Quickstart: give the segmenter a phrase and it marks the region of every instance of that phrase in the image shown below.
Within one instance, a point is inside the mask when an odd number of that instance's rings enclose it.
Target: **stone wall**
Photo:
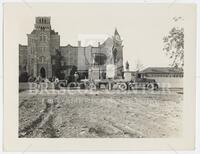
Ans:
[[[57,49],[59,49],[60,45],[60,35],[56,34],[52,34],[54,35],[50,35],[50,51],[51,55],[55,55],[56,48]]]
[[[181,77],[147,77],[145,78],[151,79],[155,79],[158,84],[159,84],[159,88],[183,88],[183,78]]]
[[[19,45],[19,75],[23,72],[27,71],[26,70],[27,62],[27,46],[23,45]]]

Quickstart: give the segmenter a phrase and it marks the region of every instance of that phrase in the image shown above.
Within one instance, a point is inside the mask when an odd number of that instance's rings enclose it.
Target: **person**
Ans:
[[[50,83],[51,82],[47,79],[49,78],[45,78],[44,82],[46,83]]]
[[[40,89],[40,86],[41,78],[42,77],[38,76],[35,81],[37,84],[37,88]]]
[[[55,80],[55,76],[53,76],[51,80],[51,82],[54,82]]]
[[[67,87],[68,81],[68,77],[65,77],[65,84]]]
[[[76,71],[74,75],[75,82],[76,84],[79,77],[78,73]]]
[[[57,84],[59,83],[59,79],[56,77],[54,82]]]
[[[37,76],[35,82],[38,84],[40,81],[40,76]]]
[[[48,90],[49,84],[50,82],[48,78],[46,78],[42,81],[44,81],[45,90],[47,88]]]
[[[55,89],[59,89],[58,84],[59,86],[59,80],[56,76],[54,83],[55,87]]]

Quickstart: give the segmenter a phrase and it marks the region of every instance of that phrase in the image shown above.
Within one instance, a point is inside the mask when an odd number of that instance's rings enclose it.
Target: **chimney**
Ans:
[[[100,42],[98,42],[98,48],[100,46]]]
[[[81,47],[81,41],[78,41],[78,47]]]

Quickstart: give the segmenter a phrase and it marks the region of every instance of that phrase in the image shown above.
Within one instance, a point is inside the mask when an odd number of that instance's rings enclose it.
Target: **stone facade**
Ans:
[[[20,74],[27,71],[27,46],[21,45],[19,45],[19,74]]]
[[[19,45],[19,75],[24,72],[26,72],[30,75],[34,77],[40,76],[44,78],[52,78],[55,74],[55,60],[54,58],[56,54],[56,50],[60,51],[63,58],[61,62],[62,67],[64,68],[63,72],[67,78],[70,74],[70,72],[73,66],[76,66],[78,73],[84,74],[85,78],[88,78],[88,71],[93,72],[92,71],[96,73],[95,78],[102,78],[102,74],[106,74],[106,64],[114,64],[116,67],[116,78],[122,76],[123,66],[123,48],[122,41],[118,32],[115,30],[114,36],[107,38],[104,43],[100,44],[96,47],[92,46],[87,46],[85,47],[81,46],[81,42],[79,41],[77,46],[68,45],[66,46],[60,46],[60,35],[51,28],[50,17],[36,17],[33,31],[29,34],[27,34],[28,40],[28,45]]]
[[[27,70],[28,74],[33,76],[35,77],[39,75],[41,75],[44,79],[44,77],[51,78],[52,74],[51,55],[55,54],[55,49],[59,49],[60,45],[60,37],[57,32],[51,29],[50,21],[50,17],[36,17],[36,22],[34,26],[34,30],[29,34],[27,34],[28,39],[27,54]]]

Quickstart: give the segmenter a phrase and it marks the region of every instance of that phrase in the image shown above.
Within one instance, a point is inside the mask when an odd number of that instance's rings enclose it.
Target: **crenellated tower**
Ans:
[[[35,77],[40,75],[40,76],[44,78],[48,78],[52,77],[52,73],[51,56],[55,54],[55,50],[59,48],[60,44],[60,36],[55,31],[51,29],[50,17],[36,17],[35,20],[34,28],[31,34],[27,34],[28,38],[28,49],[27,47],[28,53],[28,72],[29,74],[34,76]]]

